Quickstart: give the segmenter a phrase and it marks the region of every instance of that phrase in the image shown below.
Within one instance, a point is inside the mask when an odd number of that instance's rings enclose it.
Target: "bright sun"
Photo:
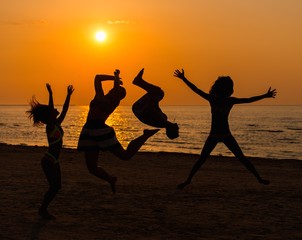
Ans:
[[[96,41],[100,42],[104,42],[105,41],[107,36],[106,32],[102,31],[98,31],[95,33],[95,37]]]

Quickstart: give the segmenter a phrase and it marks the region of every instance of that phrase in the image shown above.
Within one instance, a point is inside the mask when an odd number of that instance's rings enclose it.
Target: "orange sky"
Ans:
[[[145,92],[130,84],[133,78],[143,66],[146,80],[161,87],[166,94],[162,104],[173,105],[203,105],[207,103],[192,92],[179,80],[173,77],[173,73],[176,68],[184,68],[188,79],[207,92],[218,75],[229,75],[233,78],[235,85],[234,97],[247,97],[264,93],[271,86],[278,89],[277,99],[262,100],[261,104],[302,105],[301,91],[302,87],[302,0],[228,0],[214,0],[164,1],[160,0],[146,1],[140,0],[126,1],[122,0],[102,1],[96,0],[74,1],[2,0],[0,4],[0,28],[1,32],[0,45],[1,49],[0,64],[1,73],[0,104],[27,104],[33,94],[42,102],[47,102],[47,92],[44,83],[50,83],[53,87],[55,104],[62,104],[65,98],[67,84],[73,84],[76,90],[70,104],[87,105],[94,94],[93,83],[94,75],[100,73],[111,74],[118,67],[121,71],[121,76],[127,91],[127,97],[122,101],[122,105],[130,105]],[[106,42],[100,43],[95,41],[94,34],[99,28],[107,32]]]

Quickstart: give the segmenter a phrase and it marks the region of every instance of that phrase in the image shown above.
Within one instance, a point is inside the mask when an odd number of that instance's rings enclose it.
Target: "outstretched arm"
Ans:
[[[49,101],[48,106],[52,109],[54,109],[53,97],[52,90],[50,84],[47,83],[46,86],[47,89],[49,94]]]
[[[60,115],[57,120],[57,121],[60,125],[63,121],[65,117],[69,107],[70,99],[71,96],[74,90],[73,86],[71,85],[70,84],[67,88],[67,94],[63,107],[62,111]]]
[[[261,100],[265,98],[275,98],[277,91],[276,93],[276,89],[271,90],[271,86],[269,89],[266,94],[261,95],[248,98],[232,98],[234,102],[234,104],[249,103],[250,103]]]
[[[184,70],[182,68],[182,71],[181,71],[177,69],[176,71],[175,69],[174,76],[179,78],[193,91],[197,94],[204,98],[204,99],[209,100],[209,94],[205,93],[205,92],[198,88],[192,83],[188,80],[186,78],[184,74]]]

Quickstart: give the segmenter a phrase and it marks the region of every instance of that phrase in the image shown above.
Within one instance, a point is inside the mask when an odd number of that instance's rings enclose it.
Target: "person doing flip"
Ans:
[[[167,115],[163,113],[158,103],[163,99],[164,95],[164,91],[159,87],[151,84],[144,80],[143,77],[144,69],[142,69],[134,79],[133,84],[145,90],[147,93],[145,94],[132,105],[132,110],[135,116],[142,122],[148,125],[158,128],[165,128],[167,137],[170,139],[176,139],[179,135],[179,128],[177,123],[173,123],[169,121]]]

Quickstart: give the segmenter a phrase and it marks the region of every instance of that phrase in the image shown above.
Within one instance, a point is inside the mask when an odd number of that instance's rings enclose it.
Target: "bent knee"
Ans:
[[[162,100],[163,99],[165,94],[163,90],[160,88],[159,89],[157,93],[157,96],[158,100]]]

